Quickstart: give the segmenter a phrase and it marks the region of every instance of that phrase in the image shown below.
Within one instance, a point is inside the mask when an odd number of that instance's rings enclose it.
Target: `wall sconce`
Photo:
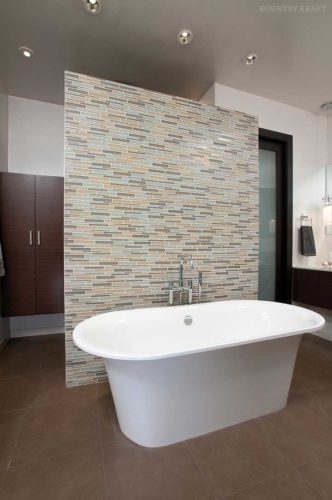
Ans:
[[[332,233],[332,206],[330,201],[328,197],[325,201],[325,205],[323,209],[323,222],[325,227],[325,231],[327,235],[331,235]]]
[[[325,231],[326,235],[332,235],[332,205],[329,197],[328,196],[325,200],[325,204],[323,210],[323,222],[325,227]]]

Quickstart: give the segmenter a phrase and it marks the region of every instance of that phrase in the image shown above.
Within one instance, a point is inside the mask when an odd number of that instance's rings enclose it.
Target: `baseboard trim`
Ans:
[[[23,329],[11,330],[10,333],[10,338],[15,338],[26,337],[35,336],[46,335],[64,333],[64,326],[54,326],[52,327],[37,328],[31,329]]]

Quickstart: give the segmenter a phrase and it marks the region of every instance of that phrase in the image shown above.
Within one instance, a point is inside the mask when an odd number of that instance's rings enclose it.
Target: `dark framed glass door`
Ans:
[[[291,136],[286,135],[260,129],[259,152],[259,285],[258,299],[282,302],[291,302],[292,269],[292,180],[291,157]]]

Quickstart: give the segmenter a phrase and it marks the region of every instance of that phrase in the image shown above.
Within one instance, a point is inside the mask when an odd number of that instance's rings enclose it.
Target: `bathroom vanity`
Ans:
[[[332,310],[332,269],[327,267],[319,266],[313,266],[309,268],[304,268],[297,267],[293,269],[293,301]]]

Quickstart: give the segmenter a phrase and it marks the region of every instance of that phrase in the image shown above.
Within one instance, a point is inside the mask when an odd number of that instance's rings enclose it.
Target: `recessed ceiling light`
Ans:
[[[325,113],[329,115],[331,112],[332,114],[332,101],[330,101],[323,103],[320,107],[320,111]]]
[[[102,8],[102,0],[82,0],[85,8],[89,13],[95,15],[100,13]]]
[[[31,58],[33,54],[33,52],[30,48],[26,47],[20,47],[18,50],[20,54],[27,58]]]
[[[193,38],[193,34],[190,30],[186,29],[180,31],[177,36],[177,40],[178,40],[180,44],[185,45],[189,44],[192,40]]]
[[[254,53],[248,55],[243,59],[243,63],[247,65],[252,65],[257,61],[258,57],[258,55]]]

